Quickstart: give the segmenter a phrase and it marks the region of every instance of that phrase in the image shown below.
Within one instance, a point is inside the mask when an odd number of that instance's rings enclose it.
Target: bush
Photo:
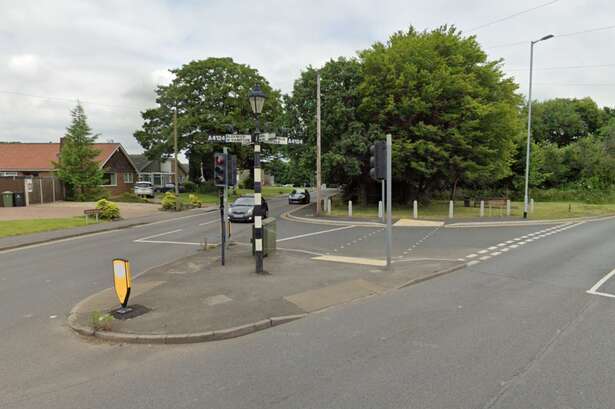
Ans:
[[[196,195],[192,194],[191,193],[188,197],[191,205],[194,207],[196,207],[200,208],[202,205],[202,203],[200,199]]]
[[[177,199],[174,193],[170,192],[166,192],[163,197],[161,201],[162,207],[165,210],[172,210],[176,208],[176,205]]]
[[[101,210],[100,217],[102,219],[111,220],[120,218],[120,209],[116,204],[105,199],[102,199],[96,202],[96,209]]]
[[[196,191],[197,187],[197,185],[193,182],[189,181],[185,181],[184,184],[184,188],[186,192],[191,193]]]
[[[113,197],[112,199],[117,202],[136,203],[148,203],[148,200],[137,195],[131,192],[125,192],[120,195],[121,196]]]

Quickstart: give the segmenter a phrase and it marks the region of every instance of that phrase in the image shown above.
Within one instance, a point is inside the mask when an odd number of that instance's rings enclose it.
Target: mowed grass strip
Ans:
[[[4,237],[28,234],[42,232],[85,226],[85,221],[84,217],[73,217],[71,218],[39,219],[9,220],[11,221],[0,221],[0,237]],[[94,222],[93,218],[90,219]]]
[[[583,217],[593,217],[615,215],[615,204],[589,204],[577,202],[535,202],[534,212],[529,214],[529,219],[537,220],[560,219]],[[419,219],[441,220],[448,219],[449,201],[433,201],[428,205],[419,205],[418,210]],[[463,207],[463,201],[455,201],[454,212],[454,218],[480,218],[480,207]],[[377,205],[361,206],[353,203],[353,217],[362,218],[377,218],[378,214]],[[348,203],[337,200],[333,203],[331,216],[348,217]],[[394,205],[393,210],[393,218],[412,218],[412,205],[404,206]],[[484,217],[506,217],[506,208],[490,207],[485,203]],[[518,218],[523,216],[523,202],[511,202],[511,218]]]

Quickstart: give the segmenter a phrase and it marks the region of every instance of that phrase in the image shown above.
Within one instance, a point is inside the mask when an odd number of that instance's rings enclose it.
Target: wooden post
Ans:
[[[348,201],[348,217],[352,217],[352,201]]]
[[[449,213],[448,217],[451,218],[453,218],[454,214],[454,203],[451,199],[451,201],[449,201]]]
[[[42,178],[40,177],[39,176],[39,181],[40,199],[40,203],[42,204],[44,203],[43,196]]]
[[[414,200],[413,203],[413,217],[414,219],[418,219],[418,204],[417,200]]]

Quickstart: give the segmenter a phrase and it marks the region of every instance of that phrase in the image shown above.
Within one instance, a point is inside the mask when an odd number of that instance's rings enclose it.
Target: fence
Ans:
[[[26,205],[35,204],[51,203],[60,200],[64,200],[65,196],[65,191],[64,186],[57,177],[51,176],[30,177],[28,176],[4,176],[0,178],[0,192],[8,191],[20,193],[24,193],[26,198]],[[28,184],[30,187],[29,192],[27,188]]]

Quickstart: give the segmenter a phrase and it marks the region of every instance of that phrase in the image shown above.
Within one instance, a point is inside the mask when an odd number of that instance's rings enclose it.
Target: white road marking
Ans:
[[[219,222],[219,220],[211,220],[213,221],[203,222],[205,223],[200,223],[199,226],[202,226],[210,224]]]
[[[139,241],[135,241],[135,242],[139,243],[143,243],[164,244],[169,244],[186,245],[203,246],[203,243],[189,242],[169,241],[165,241],[145,240],[141,240]]]
[[[327,233],[337,231],[348,229],[356,227],[357,226],[351,225],[349,226],[345,226],[337,228],[321,231],[303,234],[301,235],[293,236],[282,239],[277,240],[278,243],[290,240],[313,236]],[[348,242],[347,245],[351,245]]]
[[[615,269],[611,271],[602,278],[588,290],[586,292],[593,295],[598,295],[611,298],[615,298],[615,295],[607,293],[600,292],[596,291],[607,281],[614,275],[615,275]]]
[[[492,246],[487,248],[489,249],[487,250],[494,250],[498,247],[496,246]]]
[[[489,254],[492,256],[497,256],[503,253],[501,252],[496,252]]]
[[[487,260],[491,258],[492,257],[488,255],[486,256],[480,257],[479,260],[483,260],[481,261]]]
[[[517,244],[515,244],[510,246],[511,249],[514,249],[520,246]]]
[[[477,254],[483,254],[487,253],[487,250],[481,250],[477,252],[479,253]]]
[[[184,229],[177,229],[175,230],[166,232],[153,235],[138,239],[134,240],[134,242],[141,242],[146,241],[150,239],[178,232],[182,231]]]
[[[473,258],[477,257],[477,254],[473,253],[472,254],[465,256],[468,258]]]
[[[469,262],[468,261],[467,266],[472,266],[478,264],[479,262],[478,260],[474,260]]]
[[[197,214],[168,219],[163,220],[144,224],[132,227],[135,228],[141,228],[159,224],[161,224],[185,219],[208,215],[211,212],[202,212],[198,214]]]

